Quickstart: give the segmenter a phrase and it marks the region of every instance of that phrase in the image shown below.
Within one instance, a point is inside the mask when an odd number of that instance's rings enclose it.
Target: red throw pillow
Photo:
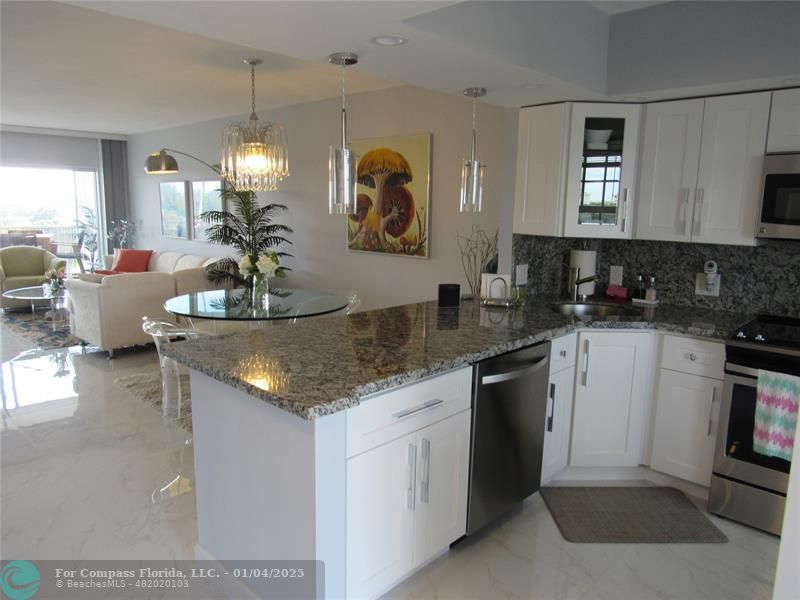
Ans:
[[[146,272],[150,258],[153,252],[152,250],[119,249],[119,253],[115,252],[115,259],[111,269],[113,271],[130,273],[141,272]]]

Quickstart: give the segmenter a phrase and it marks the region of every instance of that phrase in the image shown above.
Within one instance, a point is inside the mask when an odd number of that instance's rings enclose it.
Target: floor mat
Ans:
[[[668,487],[544,487],[540,492],[563,537],[570,542],[591,543],[723,543],[729,540],[679,489]]]

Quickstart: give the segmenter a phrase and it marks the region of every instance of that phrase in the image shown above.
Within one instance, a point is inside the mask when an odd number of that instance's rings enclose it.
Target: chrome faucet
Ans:
[[[579,295],[578,292],[580,285],[599,280],[598,276],[594,275],[583,278],[580,277],[580,268],[574,267],[570,267],[569,274],[569,283],[570,297],[571,301],[575,302],[579,300],[584,301],[587,299],[587,294]]]

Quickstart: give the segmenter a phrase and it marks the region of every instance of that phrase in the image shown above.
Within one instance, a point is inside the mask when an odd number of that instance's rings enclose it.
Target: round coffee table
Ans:
[[[40,285],[13,289],[3,292],[2,296],[11,299],[29,301],[31,305],[31,315],[35,316],[36,303],[45,300],[50,300],[50,312],[54,331],[57,324],[66,320],[65,312],[67,293],[66,289],[62,287],[55,295],[49,289]]]

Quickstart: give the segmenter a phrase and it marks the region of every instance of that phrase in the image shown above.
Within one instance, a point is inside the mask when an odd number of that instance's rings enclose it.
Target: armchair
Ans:
[[[13,308],[30,307],[30,302],[3,298],[1,294],[9,290],[43,284],[45,280],[44,274],[49,270],[65,270],[66,262],[48,251],[34,246],[11,246],[0,249],[0,308]]]

